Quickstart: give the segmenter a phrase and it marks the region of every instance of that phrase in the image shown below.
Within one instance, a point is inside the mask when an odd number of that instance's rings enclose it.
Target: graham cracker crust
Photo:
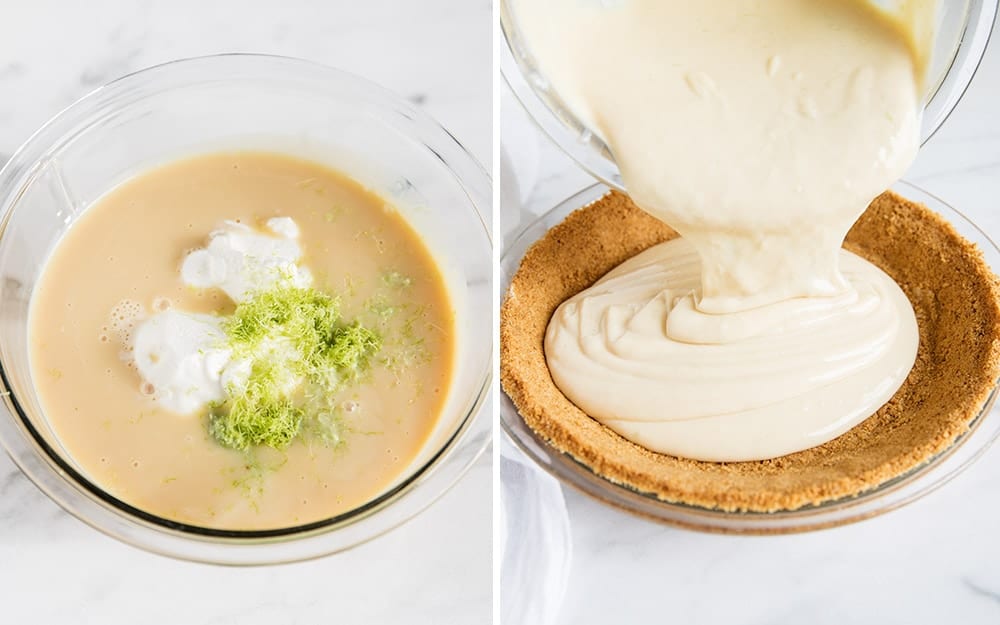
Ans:
[[[969,427],[987,401],[1000,372],[1000,284],[976,247],[962,238],[948,222],[925,207],[888,191],[875,199],[847,236],[844,247],[877,264],[899,284],[915,308],[920,337],[916,363],[904,384],[885,406],[853,429],[822,446],[767,461],[718,463],[690,460],[652,452],[621,437],[574,406],[553,383],[544,358],[543,340],[549,318],[561,302],[592,284],[613,267],[650,246],[678,236],[671,228],[637,208],[625,194],[614,192],[573,213],[529,248],[509,287],[500,312],[501,384],[530,428],[556,450],[568,454],[608,480],[667,501],[729,511],[775,512],[856,496],[916,468],[951,446]]]

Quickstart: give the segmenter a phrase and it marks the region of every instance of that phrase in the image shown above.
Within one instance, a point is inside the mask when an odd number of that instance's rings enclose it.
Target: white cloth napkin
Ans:
[[[522,625],[553,625],[556,621],[566,592],[571,560],[571,535],[565,502],[559,483],[522,454],[504,435],[501,440],[500,457],[501,502],[500,509],[501,534],[500,551],[502,555],[500,588],[501,622]]]
[[[501,483],[500,524],[501,581],[500,586],[501,622],[516,625],[555,625],[565,593],[570,569],[571,541],[566,505],[559,483],[518,450],[507,436],[502,436],[500,443],[500,479]],[[501,146],[500,183],[502,231],[507,238],[533,215],[523,209],[534,185],[538,167],[537,136],[531,135],[514,144],[521,146],[515,159]],[[521,114],[512,98],[508,98],[503,109],[509,115]]]

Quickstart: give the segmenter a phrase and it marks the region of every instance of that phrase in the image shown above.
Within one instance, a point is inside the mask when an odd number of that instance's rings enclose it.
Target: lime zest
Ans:
[[[288,279],[283,279],[267,290],[252,292],[221,325],[234,361],[249,363],[248,374],[242,379],[231,382],[225,388],[228,400],[209,406],[209,432],[222,446],[244,451],[260,445],[282,450],[303,432],[330,445],[341,442],[339,413],[332,407],[335,395],[346,386],[362,379],[382,345],[381,335],[357,322],[347,322],[341,318],[339,299],[314,288],[296,286]]]
[[[390,270],[382,273],[381,280],[383,285],[392,289],[405,289],[411,286],[413,282],[412,278],[396,270]]]
[[[233,449],[244,450],[261,445],[281,449],[288,446],[299,431],[303,417],[303,411],[295,405],[290,398],[276,389],[277,378],[277,366],[257,359],[252,365],[251,371],[242,392],[234,393],[228,401],[210,406],[209,421],[210,434],[222,445]]]

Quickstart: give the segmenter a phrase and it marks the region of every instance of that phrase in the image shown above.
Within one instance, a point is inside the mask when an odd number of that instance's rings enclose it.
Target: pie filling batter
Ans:
[[[581,409],[627,438],[653,451],[707,461],[763,460],[814,447],[838,436],[875,412],[898,390],[915,362],[919,336],[912,306],[897,285],[873,264],[840,248],[847,232],[870,202],[906,172],[918,149],[922,78],[929,36],[862,0],[783,0],[744,2],[521,0],[515,16],[539,68],[566,106],[607,143],[635,203],[682,235],[629,260],[559,307],[548,326],[544,348],[554,382]],[[908,4],[910,24],[927,24],[934,2]]]
[[[331,518],[371,501],[402,477],[425,445],[448,395],[455,348],[453,307],[440,271],[424,244],[395,208],[356,182],[321,165],[279,154],[248,152],[204,155],[165,165],[126,182],[89,207],[54,248],[32,300],[29,324],[32,374],[44,413],[69,457],[89,479],[128,504],[172,521],[228,530],[281,529]]]

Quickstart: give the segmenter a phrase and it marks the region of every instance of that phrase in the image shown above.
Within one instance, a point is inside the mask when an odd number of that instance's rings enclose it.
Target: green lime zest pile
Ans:
[[[288,446],[300,430],[303,418],[303,410],[296,405],[289,396],[280,392],[275,367],[264,360],[255,360],[245,386],[239,393],[229,389],[231,398],[228,402],[213,407],[209,422],[210,434],[225,447],[243,450],[259,445],[265,445],[280,449]]]
[[[220,444],[231,449],[244,450],[261,445],[279,449],[287,447],[303,430],[327,442],[339,440],[334,396],[346,385],[357,381],[367,372],[374,357],[383,346],[380,335],[356,322],[347,322],[341,317],[338,299],[316,289],[295,286],[287,279],[269,289],[252,293],[222,325],[234,362],[249,363],[247,376],[226,385],[228,400],[211,406],[209,414],[209,432]]]

